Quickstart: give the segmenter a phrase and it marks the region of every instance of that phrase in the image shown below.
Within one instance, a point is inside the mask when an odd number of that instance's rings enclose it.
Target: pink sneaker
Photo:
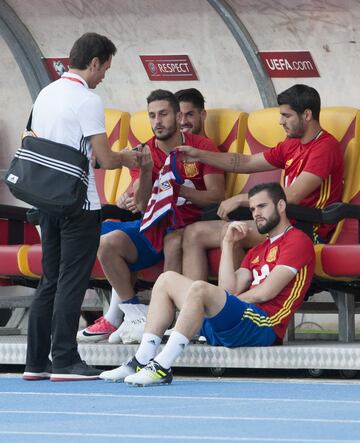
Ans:
[[[95,343],[102,340],[107,339],[113,332],[118,329],[115,327],[102,316],[93,323],[93,324],[82,330],[78,331],[77,336],[77,340],[83,342],[90,342]]]

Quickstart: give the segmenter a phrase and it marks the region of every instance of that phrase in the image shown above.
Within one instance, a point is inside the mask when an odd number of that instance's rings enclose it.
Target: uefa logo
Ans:
[[[151,62],[148,65],[150,70],[152,74],[156,74],[157,73],[157,69],[155,64]]]
[[[54,62],[53,60],[53,67],[56,73],[59,77],[61,77],[63,73],[67,71],[67,70],[63,63],[59,60],[55,60]]]

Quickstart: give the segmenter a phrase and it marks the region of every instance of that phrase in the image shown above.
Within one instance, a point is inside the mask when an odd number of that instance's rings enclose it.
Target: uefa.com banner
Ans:
[[[274,78],[295,77],[320,77],[319,73],[312,57],[309,51],[290,51],[286,52],[282,51],[263,52],[264,51],[258,53],[269,76]]]

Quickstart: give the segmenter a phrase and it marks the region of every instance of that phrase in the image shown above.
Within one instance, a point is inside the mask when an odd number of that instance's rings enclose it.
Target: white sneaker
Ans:
[[[149,306],[141,304],[119,304],[120,311],[124,312],[124,316],[123,321],[119,328],[111,333],[108,338],[108,342],[112,344],[117,344],[122,343],[126,344],[135,343],[140,343],[145,328],[147,311]]]
[[[164,368],[157,362],[153,360],[140,370],[130,375],[126,376],[124,382],[130,385],[137,386],[145,386],[165,384],[169,384],[172,382],[173,376],[171,368],[167,369]]]
[[[119,331],[120,326],[117,330],[110,334],[110,336],[108,338],[108,342],[111,344],[118,344],[122,343],[121,334],[120,336],[121,331]]]
[[[111,382],[123,382],[125,378],[129,375],[134,374],[142,369],[145,365],[140,364],[134,356],[127,362],[123,364],[119,367],[112,370],[105,371],[100,374],[98,378]]]

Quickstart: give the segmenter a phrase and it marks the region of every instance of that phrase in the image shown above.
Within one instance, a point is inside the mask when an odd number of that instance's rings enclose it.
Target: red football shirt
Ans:
[[[190,186],[198,190],[206,190],[204,176],[208,174],[223,174],[223,171],[214,167],[197,162],[191,163],[183,163],[178,160],[177,167],[178,171],[185,180],[184,186]],[[177,204],[183,220],[186,225],[199,220],[203,209],[195,205],[191,202],[180,197]],[[168,154],[161,150],[157,145],[156,138],[152,137],[147,143],[150,148],[152,157],[154,164],[152,174],[152,181],[155,182]],[[187,132],[183,133],[183,144],[195,147],[196,148],[210,151],[219,152],[217,147],[210,139]],[[140,168],[130,170],[133,183],[139,177],[140,173]]]
[[[320,136],[306,144],[302,144],[299,138],[288,138],[278,144],[275,148],[269,149],[264,152],[264,157],[271,165],[284,170],[284,187],[290,186],[303,171],[311,173],[320,177],[323,179],[321,186],[306,197],[300,204],[307,207],[323,208],[332,203],[341,201],[343,189],[343,156],[339,142],[331,135],[324,130]],[[325,240],[328,240],[330,232],[334,229],[334,225],[322,225],[316,227],[317,234]]]
[[[241,268],[249,269],[253,276],[252,288],[263,283],[274,267],[278,265],[285,265],[294,268],[298,271],[294,277],[282,291],[274,298],[266,302],[257,304],[257,305],[268,314],[271,323],[277,336],[281,339],[284,337],[288,323],[295,312],[301,304],[312,279],[315,265],[315,256],[313,244],[308,236],[301,231],[293,227],[271,243],[269,239],[249,250],[242,262]]]

